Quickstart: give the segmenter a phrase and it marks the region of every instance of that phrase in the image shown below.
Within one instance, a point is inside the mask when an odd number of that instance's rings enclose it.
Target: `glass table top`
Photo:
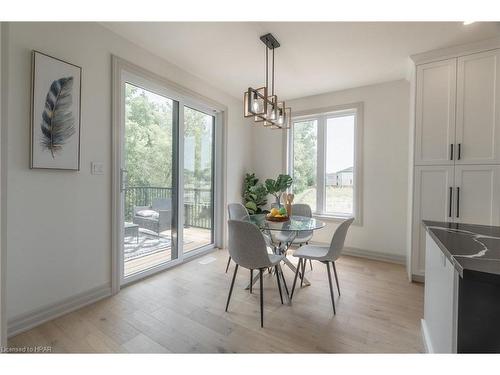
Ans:
[[[258,214],[254,215],[250,215],[250,221],[256,225],[262,230],[281,231],[291,231],[295,232],[306,231],[310,231],[320,229],[324,227],[325,223],[314,218],[292,215],[288,221],[284,222],[272,222],[265,219],[265,214]]]

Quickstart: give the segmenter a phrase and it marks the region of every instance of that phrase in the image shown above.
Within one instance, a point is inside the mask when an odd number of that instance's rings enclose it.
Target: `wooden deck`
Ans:
[[[171,249],[167,249],[163,251],[133,259],[125,262],[124,267],[124,273],[125,277],[143,271],[171,260]],[[184,237],[186,242],[184,246],[184,253],[186,253],[211,243],[211,230],[206,229],[190,227],[188,228],[184,228]],[[165,232],[164,234],[170,234]]]

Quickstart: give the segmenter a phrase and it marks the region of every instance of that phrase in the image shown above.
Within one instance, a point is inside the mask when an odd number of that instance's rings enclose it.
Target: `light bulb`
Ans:
[[[284,120],[283,111],[280,109],[279,111],[278,124],[281,124],[279,125],[283,124]]]
[[[270,118],[271,120],[275,120],[276,118],[276,109],[273,107],[270,113]]]
[[[256,93],[254,91],[252,105],[253,112],[257,112],[256,113],[260,112],[260,105],[258,97]]]

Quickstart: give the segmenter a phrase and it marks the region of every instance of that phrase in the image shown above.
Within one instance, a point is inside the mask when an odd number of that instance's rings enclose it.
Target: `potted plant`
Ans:
[[[267,204],[267,191],[265,186],[261,183],[259,183],[259,179],[255,177],[254,173],[251,174],[247,173],[244,178],[243,195],[244,204],[250,214],[258,214],[264,212],[261,207]]]
[[[282,193],[286,191],[292,184],[293,181],[290,175],[284,174],[280,174],[276,180],[270,179],[265,180],[265,187],[267,190],[267,192],[275,197],[275,204],[279,209],[281,206],[281,197]]]

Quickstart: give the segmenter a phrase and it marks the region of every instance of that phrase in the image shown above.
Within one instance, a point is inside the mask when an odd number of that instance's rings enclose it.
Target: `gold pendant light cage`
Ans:
[[[280,102],[274,92],[274,50],[280,46],[279,42],[276,40],[272,34],[266,34],[260,38],[266,46],[266,83],[264,87],[255,89],[250,87],[244,93],[244,117],[248,118],[253,117],[256,123],[262,123],[263,126],[272,129],[289,129],[291,126],[291,108],[286,106],[284,101]],[[268,83],[270,59],[271,59],[271,90],[269,90],[269,81]],[[268,55],[271,50],[271,57]]]

